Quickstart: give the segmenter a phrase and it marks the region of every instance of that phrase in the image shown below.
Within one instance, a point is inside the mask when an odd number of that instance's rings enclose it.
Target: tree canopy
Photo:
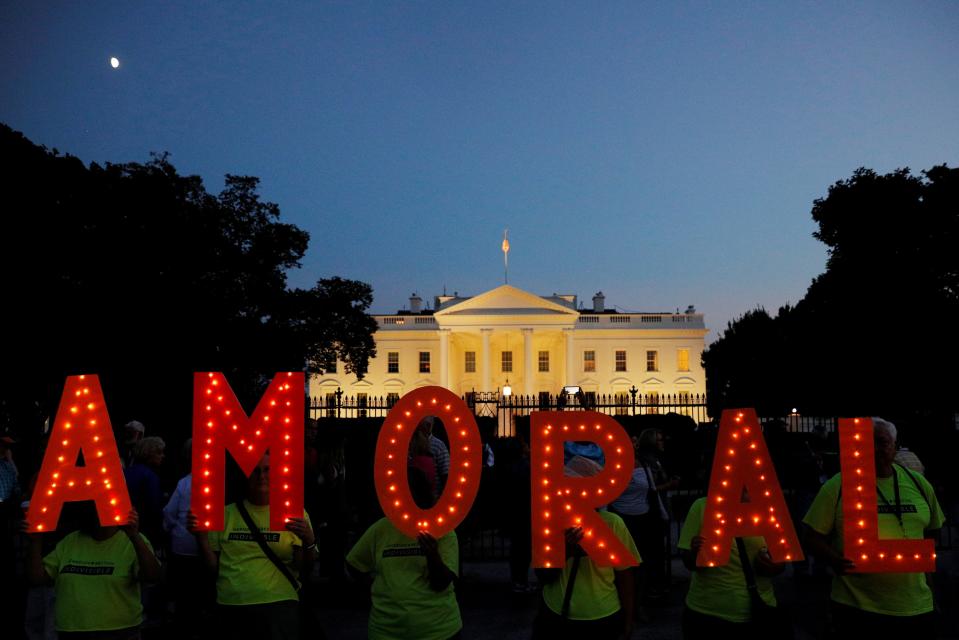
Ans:
[[[337,277],[319,280],[310,290],[288,288],[287,272],[298,267],[310,241],[307,232],[281,220],[278,205],[260,199],[256,177],[227,175],[221,192],[210,194],[198,176],[181,176],[166,155],[154,155],[149,162],[84,166],[77,158],[36,146],[20,134],[0,124],[0,159],[6,205],[0,221],[0,259],[3,271],[5,343],[0,399],[10,420],[18,421],[25,405],[44,413],[54,410],[66,374],[100,373],[115,424],[137,417],[158,433],[188,434],[193,371],[223,370],[249,411],[271,374],[280,370],[319,370],[334,357],[346,363],[347,371],[362,376],[375,349],[372,337],[376,322],[365,313],[373,299],[370,285]]]
[[[751,311],[733,322],[703,355],[713,411],[724,406],[765,406],[771,411],[787,411],[794,407],[805,413],[864,414],[907,412],[914,409],[956,411],[958,340],[954,333],[959,316],[959,170],[942,165],[916,175],[904,168],[882,176],[868,169],[858,169],[849,179],[836,182],[812,207],[812,216],[819,228],[813,235],[828,247],[826,271],[813,280],[804,298],[793,307],[783,307],[774,318],[762,310]]]

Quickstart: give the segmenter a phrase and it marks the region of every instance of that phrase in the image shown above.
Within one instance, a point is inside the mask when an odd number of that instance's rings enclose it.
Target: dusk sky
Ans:
[[[39,143],[91,162],[147,161],[151,151],[168,151],[181,174],[201,174],[209,191],[219,192],[226,172],[259,176],[263,198],[279,203],[284,219],[310,231],[312,244],[300,270],[290,274],[291,285],[309,287],[318,278],[338,275],[371,283],[377,312],[395,312],[415,290],[428,301],[444,290],[472,296],[503,283],[502,232],[510,227],[510,283],[538,294],[574,293],[587,302],[601,289],[608,305],[628,311],[664,311],[695,304],[716,336],[729,320],[760,304],[772,311],[803,296],[812,278],[824,271],[825,247],[813,239],[812,201],[862,165],[883,172],[907,166],[917,171],[939,164],[959,165],[959,6],[956,2],[758,3],[529,2],[273,3],[7,1],[0,5],[0,120]]]

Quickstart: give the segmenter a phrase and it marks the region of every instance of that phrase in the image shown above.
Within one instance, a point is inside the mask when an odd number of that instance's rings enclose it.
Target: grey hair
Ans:
[[[135,445],[133,453],[135,461],[142,461],[157,453],[162,453],[165,449],[165,443],[163,439],[159,437],[153,436],[144,438]]]
[[[891,422],[878,417],[873,417],[872,419],[875,432],[885,431],[891,438],[894,442],[897,440],[897,430],[895,425]]]

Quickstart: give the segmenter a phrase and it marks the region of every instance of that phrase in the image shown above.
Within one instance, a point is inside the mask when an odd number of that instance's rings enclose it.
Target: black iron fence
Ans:
[[[596,394],[589,392],[574,394],[503,395],[499,393],[470,392],[462,397],[477,417],[496,418],[497,423],[496,436],[507,437],[515,435],[517,418],[525,417],[534,411],[576,411],[591,410],[613,416],[629,416],[671,414],[687,416],[696,423],[709,422],[705,394],[679,393],[670,394],[640,393],[634,388],[628,392],[613,394]],[[324,396],[311,398],[310,412],[311,418],[384,418],[399,399],[399,394],[372,396],[364,394],[349,396],[338,390]]]
[[[711,423],[714,417],[708,414],[706,394],[680,393],[665,394],[653,393],[640,393],[634,388],[626,392],[614,394],[594,394],[589,392],[576,394],[503,395],[496,392],[471,392],[462,397],[478,418],[496,418],[495,436],[508,437],[516,435],[517,418],[524,418],[534,411],[565,411],[592,410],[615,417],[665,415],[687,416],[695,424]],[[384,418],[399,399],[399,393],[376,396],[363,394],[347,395],[339,389],[324,396],[313,397],[310,402],[310,415],[313,419],[330,418],[352,419],[369,418]],[[776,423],[788,432],[832,434],[838,429],[838,417],[802,415],[796,411],[777,416],[767,416],[760,419],[765,424]]]

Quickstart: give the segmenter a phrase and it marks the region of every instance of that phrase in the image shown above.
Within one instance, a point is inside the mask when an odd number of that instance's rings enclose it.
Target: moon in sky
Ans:
[[[111,57],[110,59],[110,63],[112,67],[112,68],[116,69],[120,66],[120,62],[118,58],[116,57]]]

